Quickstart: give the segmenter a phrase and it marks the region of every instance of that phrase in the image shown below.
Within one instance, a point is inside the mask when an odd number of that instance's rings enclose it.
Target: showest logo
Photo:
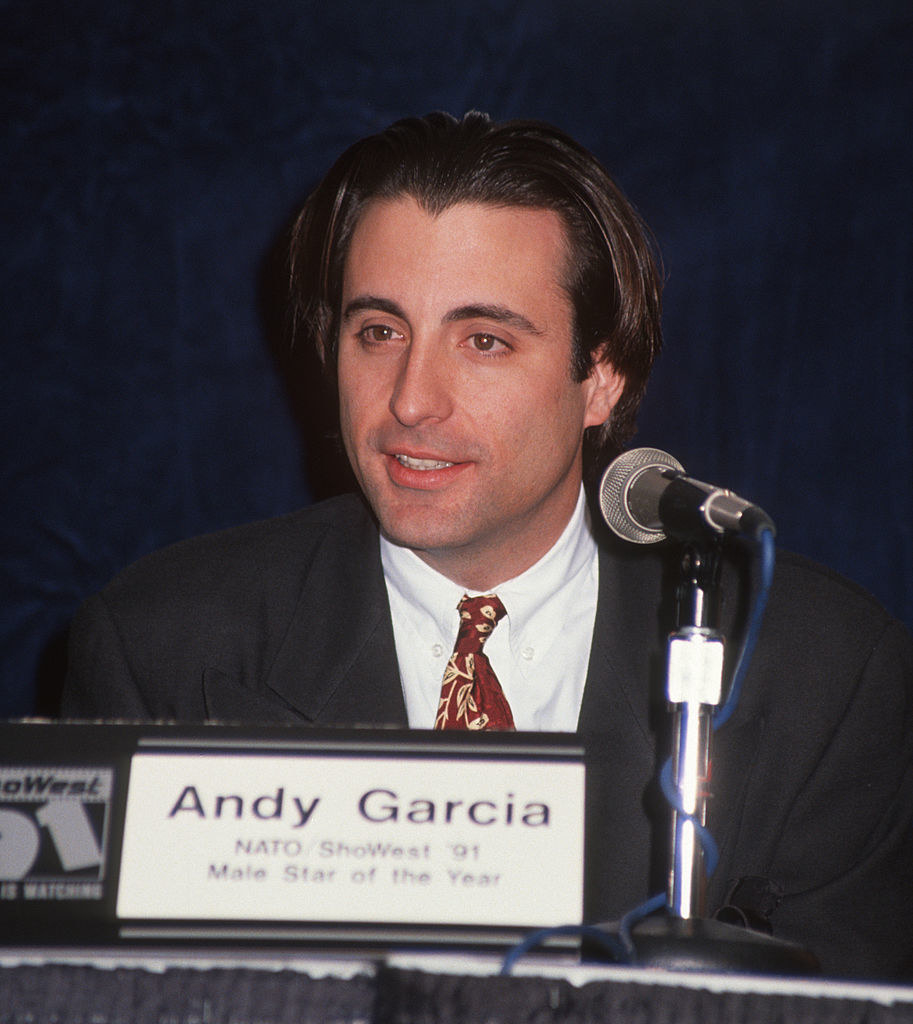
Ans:
[[[17,766],[0,767],[0,906],[7,901],[25,899],[38,900],[101,899],[114,777],[113,768],[82,766]]]
[[[106,780],[98,773],[87,775],[81,772],[81,778],[63,777],[53,772],[47,773],[19,770],[0,769],[0,799],[32,799],[44,797],[71,797],[105,799],[110,795],[110,787],[104,784]]]

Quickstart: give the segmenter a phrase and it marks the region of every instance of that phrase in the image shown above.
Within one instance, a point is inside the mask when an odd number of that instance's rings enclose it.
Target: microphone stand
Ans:
[[[672,818],[671,863],[667,893],[667,908],[677,917],[685,920],[705,916],[706,879],[704,847],[699,833],[706,825],[707,803],[707,781],[710,776],[710,753],[713,709],[721,703],[724,639],[716,627],[720,555],[719,544],[715,543],[703,552],[692,546],[687,549],[682,560],[682,580],[679,590],[678,627],[668,640],[667,683],[666,694],[673,716],[672,786],[675,795]]]
[[[641,919],[630,932],[637,965],[683,970],[739,971],[788,975],[820,973],[817,959],[803,948],[763,934],[706,917],[706,856],[704,844],[708,797],[707,782],[710,777],[713,713],[721,702],[724,638],[717,628],[722,540],[711,536],[702,543],[690,543],[683,553],[678,591],[677,627],[669,639],[666,695],[673,715],[673,747],[671,763],[671,788],[674,795],[671,830],[671,859],[664,912]]]

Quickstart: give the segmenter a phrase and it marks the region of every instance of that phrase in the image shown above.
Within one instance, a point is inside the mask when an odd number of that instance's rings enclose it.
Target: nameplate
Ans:
[[[584,777],[583,763],[568,759],[540,760],[493,755],[456,756],[446,747],[437,755],[371,756],[344,753],[136,752],[131,759],[116,911],[118,919],[301,922],[538,927],[580,922],[583,897]]]

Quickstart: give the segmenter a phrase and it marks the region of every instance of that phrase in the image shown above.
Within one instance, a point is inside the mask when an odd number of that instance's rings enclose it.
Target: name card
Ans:
[[[576,761],[513,759],[504,756],[452,757],[139,752],[132,756],[116,910],[120,919],[274,921],[534,927],[580,922],[583,893],[584,767]]]

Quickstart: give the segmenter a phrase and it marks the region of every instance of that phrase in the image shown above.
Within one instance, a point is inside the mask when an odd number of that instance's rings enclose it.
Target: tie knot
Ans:
[[[480,650],[496,625],[507,612],[497,595],[490,594],[471,598],[465,595],[459,603],[460,621],[458,640],[461,648],[466,652],[470,650]]]

